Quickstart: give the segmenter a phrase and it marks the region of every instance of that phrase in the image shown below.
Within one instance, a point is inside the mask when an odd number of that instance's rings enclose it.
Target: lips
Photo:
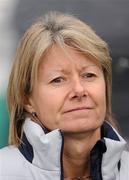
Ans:
[[[66,113],[77,111],[86,110],[90,110],[94,108],[92,107],[78,107],[76,108],[69,109],[63,112]]]

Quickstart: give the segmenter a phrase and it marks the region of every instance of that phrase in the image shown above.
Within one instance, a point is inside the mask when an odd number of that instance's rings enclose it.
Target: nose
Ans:
[[[71,84],[71,91],[69,97],[70,95],[70,99],[76,99],[80,100],[84,97],[86,96],[85,86],[84,86],[83,82],[81,82],[80,78],[77,78],[73,80]]]

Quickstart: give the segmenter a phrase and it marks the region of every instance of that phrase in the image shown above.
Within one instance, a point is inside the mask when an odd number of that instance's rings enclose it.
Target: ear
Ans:
[[[24,107],[26,111],[30,113],[35,112],[34,105],[34,101],[33,103],[32,97],[29,96],[25,96],[24,99]]]

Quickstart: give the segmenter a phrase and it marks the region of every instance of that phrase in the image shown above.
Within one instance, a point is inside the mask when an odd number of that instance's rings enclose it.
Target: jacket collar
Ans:
[[[19,148],[20,151],[29,162],[41,169],[52,171],[61,171],[62,166],[62,162],[63,140],[63,133],[58,129],[52,131],[46,134],[44,132],[42,128],[36,123],[27,118],[23,126],[23,142]],[[102,158],[100,162],[102,166],[101,169],[102,176],[104,180],[113,179],[115,175],[114,171],[119,168],[117,168],[120,160],[121,155],[125,147],[126,142],[124,140],[116,131],[116,130],[107,123],[104,123],[101,128],[102,132],[102,139],[98,141],[94,147],[91,152],[91,157],[93,152],[96,152],[96,150],[99,146],[98,153],[101,149],[101,153],[100,153]],[[96,180],[98,179],[92,178]],[[97,178],[100,179],[102,178]]]
[[[42,169],[47,170],[54,170],[52,171],[61,170],[61,165],[60,154],[61,154],[63,138],[62,133],[61,131],[57,129],[46,134],[45,134],[43,130],[39,125],[28,118],[26,118],[26,119],[23,126],[23,142],[19,148],[19,149],[26,159],[34,165]]]
[[[107,149],[105,153],[103,154],[102,163],[102,175],[104,180],[107,180],[116,179],[116,177],[118,174],[119,169],[120,167],[121,161],[121,157],[122,153],[126,148],[126,144],[127,144],[124,139],[120,136],[116,130],[107,123],[106,122],[103,126],[105,132],[105,136],[102,138],[105,140],[105,144]]]
[[[110,124],[106,122],[104,122],[101,128],[101,139],[97,141],[97,142],[91,151],[90,159],[91,161],[91,174],[92,180],[103,180],[101,179],[108,180],[113,180],[118,179],[115,177],[119,174],[118,170],[119,172],[121,161],[121,155],[125,148],[126,143],[124,140]]]

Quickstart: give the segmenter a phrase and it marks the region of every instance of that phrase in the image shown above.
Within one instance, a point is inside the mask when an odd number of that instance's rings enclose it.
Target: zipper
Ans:
[[[64,180],[64,176],[63,163],[63,156],[64,142],[64,134],[62,130],[59,130],[60,133],[62,138],[61,152],[60,155],[60,161],[61,169],[60,180]]]

